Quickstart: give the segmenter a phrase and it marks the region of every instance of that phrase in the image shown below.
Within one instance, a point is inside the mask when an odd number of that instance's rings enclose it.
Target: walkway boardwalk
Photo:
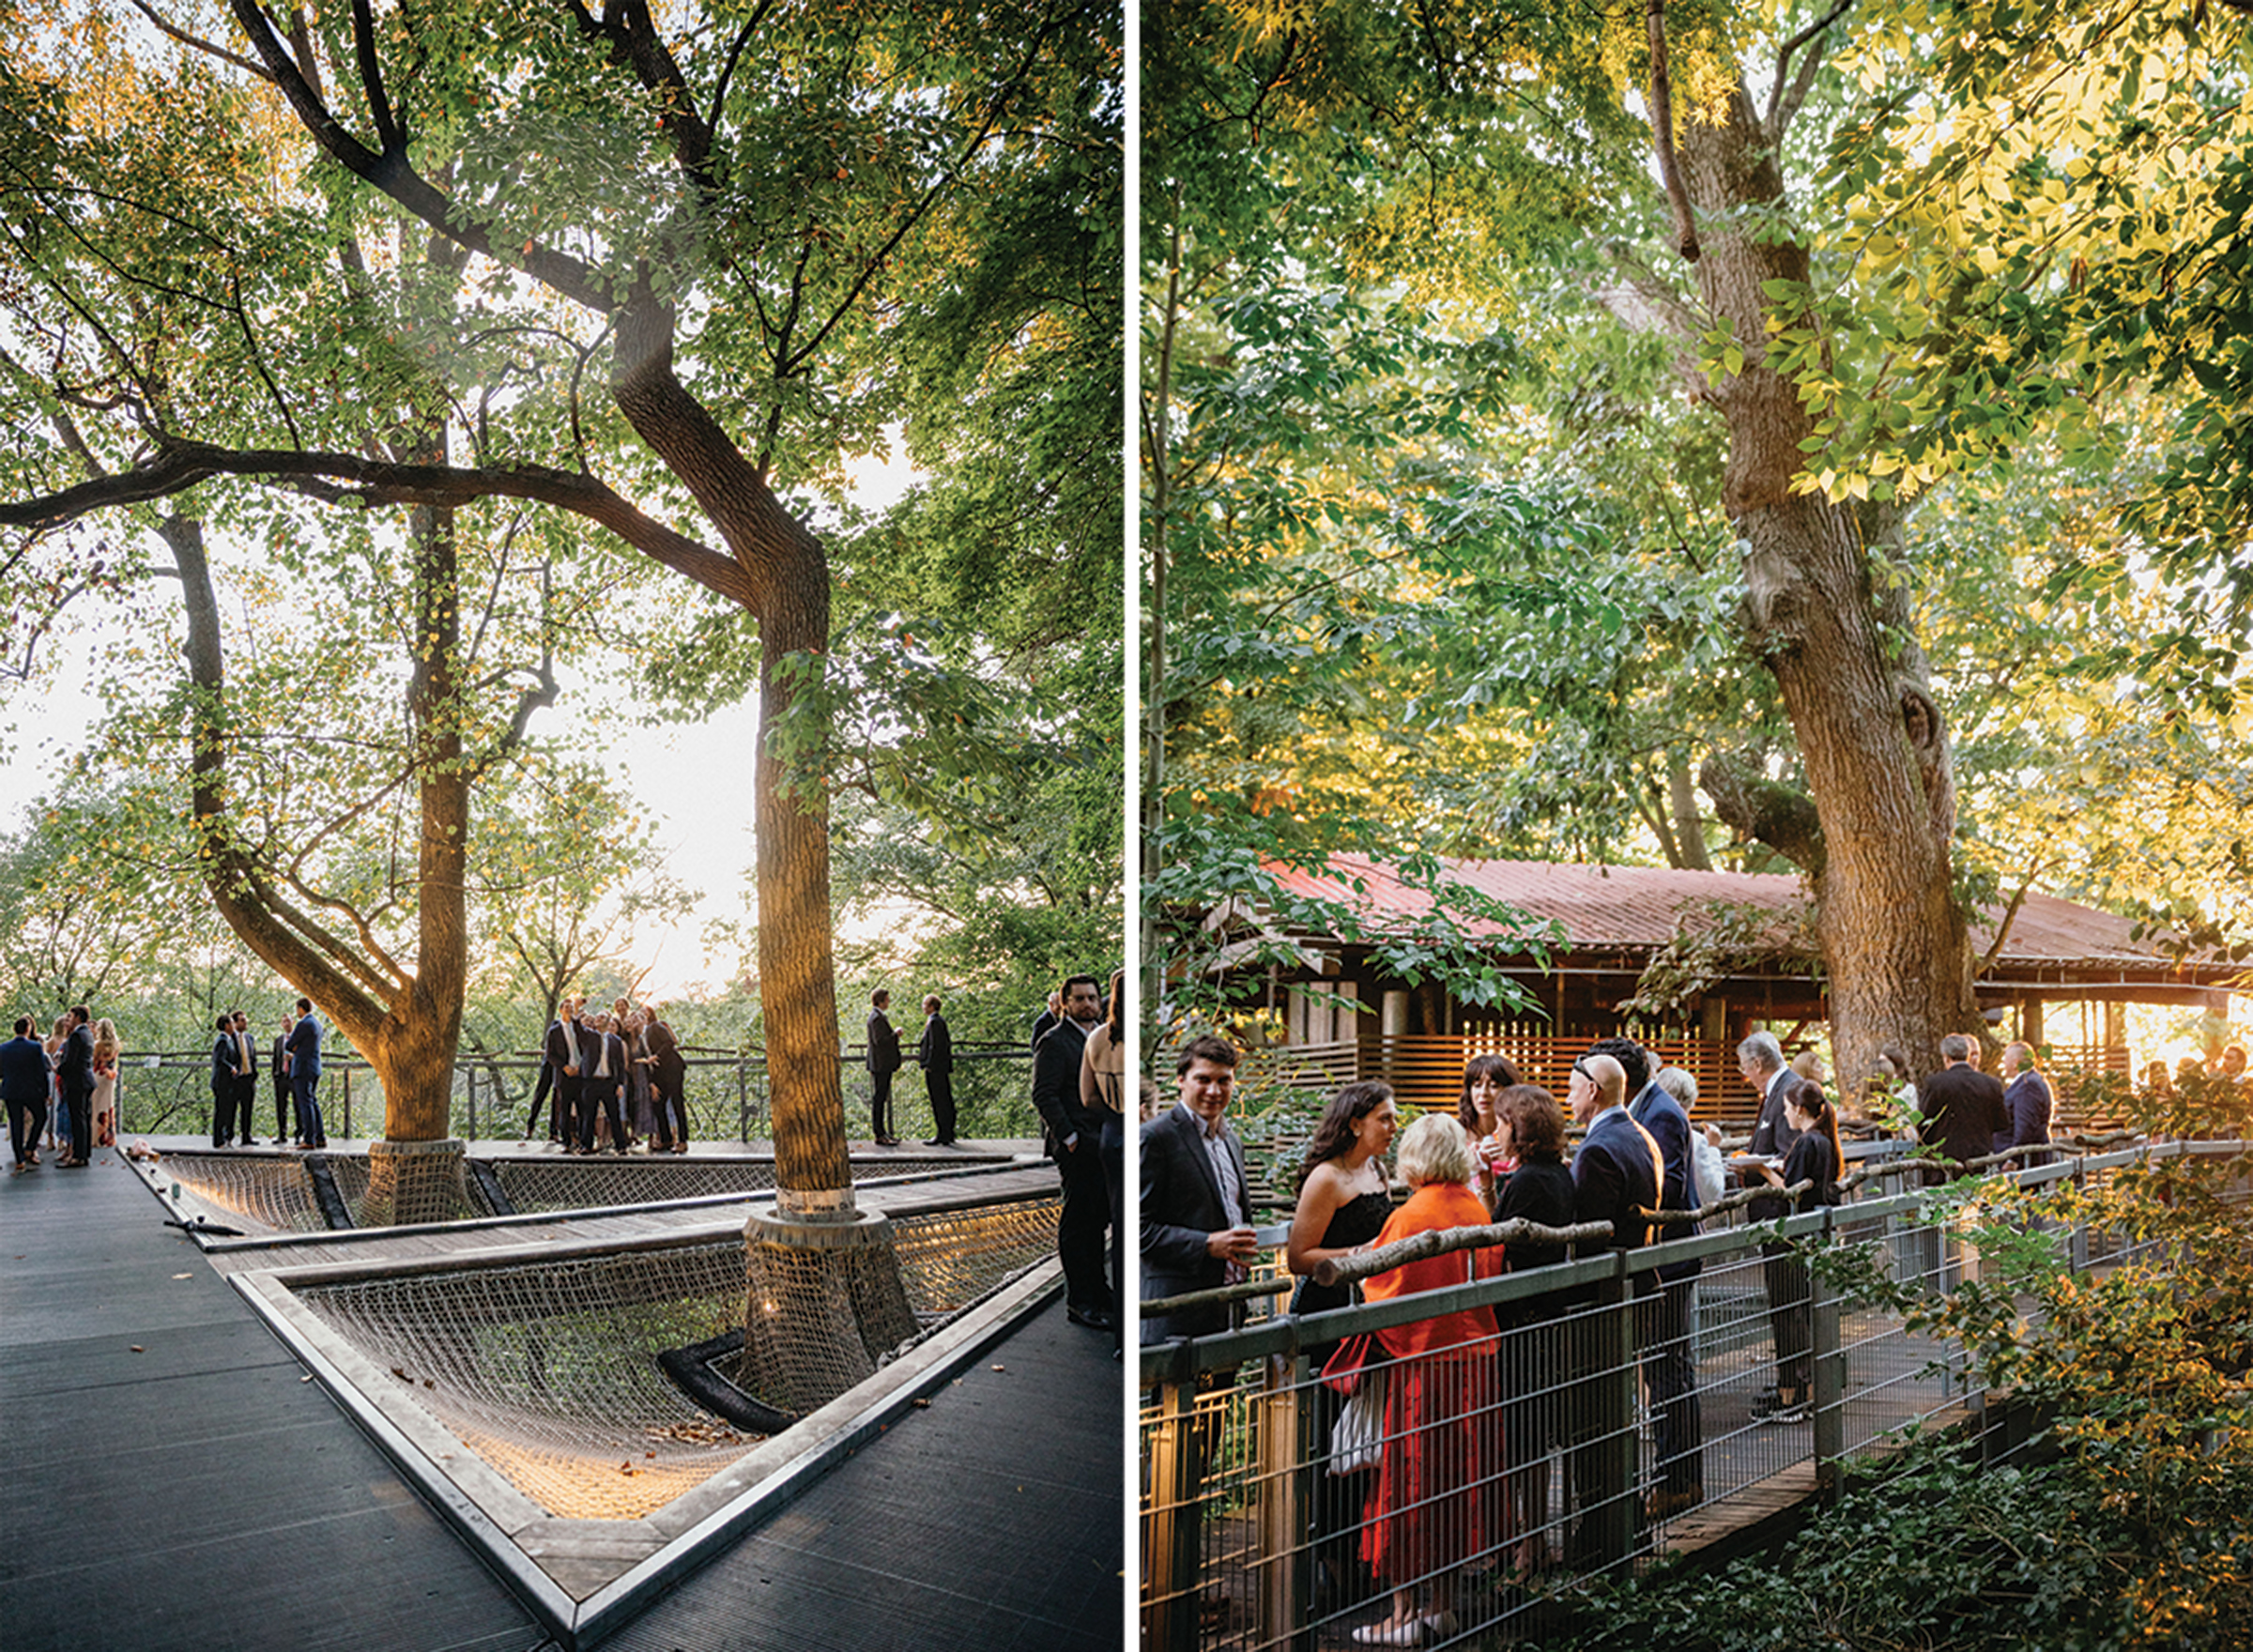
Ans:
[[[551,1647],[544,1630],[288,1354],[233,1288],[111,1151],[83,1172],[46,1168],[0,1184],[0,1644],[10,1652],[299,1652],[304,1648],[408,1652]],[[837,1467],[775,1518],[682,1581],[605,1644],[623,1648],[1117,1647],[1123,1644],[1122,1430],[1115,1399],[1124,1382],[1106,1339],[1068,1325],[1054,1302],[963,1373],[943,1430],[917,1414]]]

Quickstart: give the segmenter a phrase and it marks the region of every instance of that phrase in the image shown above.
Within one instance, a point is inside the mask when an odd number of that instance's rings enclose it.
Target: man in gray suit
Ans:
[[[1223,1039],[1208,1034],[1190,1041],[1176,1060],[1179,1098],[1175,1106],[1141,1125],[1141,1294],[1146,1302],[1239,1280],[1255,1251],[1242,1145],[1224,1117],[1233,1095],[1237,1051]],[[1142,1321],[1143,1343],[1226,1330],[1234,1318],[1225,1306],[1215,1306]]]

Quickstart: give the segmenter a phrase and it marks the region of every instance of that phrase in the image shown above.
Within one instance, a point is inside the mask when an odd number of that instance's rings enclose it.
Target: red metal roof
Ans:
[[[1563,925],[1574,950],[1648,951],[1663,945],[1676,935],[1678,910],[1687,903],[1715,900],[1762,907],[1785,915],[1805,906],[1808,895],[1797,876],[1489,860],[1441,860],[1449,878],[1494,898]],[[2015,972],[2063,966],[2125,968],[2143,977],[2176,973],[2172,961],[2151,940],[2131,940],[2132,920],[2047,895],[2029,894],[2012,925],[1997,971]],[[1270,865],[1286,888],[1301,895],[1356,904],[1377,914],[1419,917],[1433,903],[1424,890],[1402,882],[1391,866],[1360,855],[1340,854],[1318,873]],[[2002,907],[1985,911],[1970,926],[1973,946],[1983,957],[1991,944]],[[2203,980],[2237,973],[2236,967],[2208,963],[2184,966],[2178,979]],[[1493,925],[1474,922],[1465,926],[1474,934],[1501,932]]]

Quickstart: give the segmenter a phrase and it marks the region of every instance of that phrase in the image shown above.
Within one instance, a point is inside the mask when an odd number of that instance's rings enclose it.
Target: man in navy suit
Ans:
[[[1648,1242],[1648,1226],[1641,1212],[1658,1208],[1664,1170],[1658,1143],[1627,1113],[1625,1070],[1615,1057],[1596,1052],[1574,1062],[1567,1092],[1573,1119],[1586,1127],[1572,1164],[1575,1224],[1605,1222],[1611,1225],[1610,1248],[1637,1249]],[[1569,1473],[1580,1521],[1571,1546],[1582,1559],[1597,1558],[1597,1507],[1608,1490],[1613,1497],[1632,1496],[1634,1476],[1630,1472],[1623,1486],[1610,1487],[1604,1459],[1612,1444],[1602,1407],[1583,1390],[1567,1396]],[[1595,1320],[1576,1320],[1574,1344],[1569,1354],[1575,1386],[1600,1382],[1603,1375],[1601,1327]]]
[[[14,1173],[40,1165],[36,1146],[47,1122],[50,1074],[42,1046],[30,1035],[33,1024],[29,1017],[19,1017],[14,1023],[14,1038],[0,1046],[0,1104],[5,1106],[8,1118]]]
[[[58,1059],[56,1074],[60,1096],[70,1122],[71,1156],[62,1161],[61,1168],[84,1168],[92,1142],[90,1094],[93,1084],[90,1014],[86,1007],[79,1004],[69,1011],[72,1023]]]
[[[1993,1136],[1992,1151],[1999,1153],[2016,1148],[2044,1148],[2051,1140],[2050,1128],[2055,1101],[2049,1084],[2039,1069],[2031,1047],[2021,1040],[2007,1044],[2000,1055],[2000,1069],[2011,1127]],[[2020,1152],[2017,1162],[2026,1168],[2051,1164],[2055,1155],[2048,1151]]]
[[[1650,1512],[1655,1520],[1693,1508],[1703,1503],[1702,1418],[1696,1388],[1694,1324],[1695,1282],[1703,1262],[1694,1259],[1658,1268],[1654,1284],[1639,1280],[1635,1333],[1651,1409],[1660,1486],[1652,1495]],[[1657,1143],[1662,1162],[1661,1198],[1653,1208],[1680,1212],[1697,1209],[1690,1120],[1678,1101],[1654,1080],[1656,1062],[1632,1039],[1600,1039],[1587,1052],[1612,1055],[1623,1069],[1628,1116]],[[1653,1243],[1695,1236],[1701,1224],[1688,1220],[1659,1224]]]
[[[297,1145],[301,1149],[326,1149],[327,1143],[317,1095],[317,1084],[320,1077],[323,1030],[309,998],[301,997],[297,1001],[298,1020],[288,1035],[286,1047],[299,1136]]]

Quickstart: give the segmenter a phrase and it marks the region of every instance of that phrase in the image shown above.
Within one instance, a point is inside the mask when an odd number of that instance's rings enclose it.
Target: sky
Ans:
[[[756,697],[717,711],[699,724],[657,723],[635,730],[629,772],[611,765],[612,783],[625,783],[647,818],[653,821],[672,876],[702,895],[697,907],[673,925],[637,936],[633,959],[648,971],[643,996],[678,999],[704,983],[724,988],[731,958],[706,959],[701,935],[710,922],[746,915],[753,861],[751,747],[756,728]],[[66,651],[36,705],[9,704],[5,721],[12,726],[0,769],[0,828],[21,828],[29,803],[52,790],[55,770],[79,745],[72,733],[95,720],[101,709]],[[848,467],[854,500],[866,509],[880,510],[897,500],[918,478],[895,435],[889,459],[851,461]],[[535,716],[533,736],[553,738],[565,726],[555,711]],[[882,929],[892,921],[881,914],[851,934]]]

